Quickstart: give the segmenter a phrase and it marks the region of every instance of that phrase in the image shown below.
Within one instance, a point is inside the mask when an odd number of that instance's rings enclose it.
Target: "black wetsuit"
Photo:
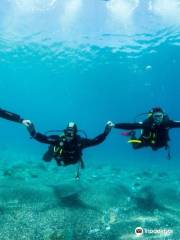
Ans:
[[[143,122],[135,123],[121,123],[115,124],[115,128],[124,129],[129,130],[142,129],[142,131],[141,136],[137,139],[141,141],[140,143],[132,143],[134,149],[138,149],[144,147],[150,146],[153,150],[156,150],[163,147],[168,147],[169,135],[169,129],[174,128],[180,128],[180,121],[176,121],[170,120],[166,115],[160,125],[156,125],[154,122],[152,117],[151,117],[147,119]],[[136,140],[135,136],[132,136],[132,140]]]
[[[0,108],[0,117],[5,119],[19,123],[22,123],[23,119],[18,115],[14,113],[4,110]]]
[[[63,165],[67,166],[65,165],[75,164],[79,162],[81,163],[81,167],[83,168],[84,166],[82,158],[82,150],[85,148],[97,145],[101,143],[105,140],[107,135],[109,134],[109,130],[105,128],[105,132],[92,139],[84,138],[78,135],[76,135],[74,139],[68,142],[66,139],[65,135],[59,136],[60,135],[55,135],[47,136],[38,132],[36,132],[34,128],[31,127],[31,131],[30,129],[28,129],[32,137],[38,141],[42,143],[50,144],[48,151],[44,154],[43,159],[45,161],[50,161],[54,158],[59,166]]]

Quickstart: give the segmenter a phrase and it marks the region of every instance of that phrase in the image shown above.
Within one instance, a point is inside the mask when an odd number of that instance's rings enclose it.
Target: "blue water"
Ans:
[[[179,66],[180,62],[180,34],[179,30],[180,20],[180,12],[179,1],[173,0],[168,7],[166,0],[160,5],[158,0],[150,1],[120,1],[121,7],[125,9],[118,16],[117,11],[107,12],[113,9],[118,9],[117,1],[83,1],[78,0],[58,1],[19,0],[13,1],[3,0],[0,9],[0,86],[1,98],[0,107],[19,114],[24,118],[31,120],[40,132],[52,129],[63,129],[69,121],[75,121],[80,129],[85,130],[89,138],[96,136],[103,131],[105,123],[109,120],[116,122],[131,122],[138,113],[146,112],[155,106],[161,106],[173,120],[180,120],[179,100],[180,78]],[[152,152],[150,148],[137,151],[132,150],[124,137],[120,136],[120,130],[113,129],[105,142],[101,145],[84,151],[84,158],[87,163],[87,167],[96,167],[101,164],[107,166],[131,166],[150,168],[154,166],[161,171],[162,166],[173,171],[179,168],[180,148],[179,150],[180,129],[170,130],[171,141],[172,161],[166,161],[166,151]],[[0,149],[3,165],[30,161],[41,162],[41,157],[47,147],[30,139],[26,130],[23,126],[1,119],[1,130]],[[130,11],[123,15],[124,11]]]
[[[149,42],[152,47],[143,51],[136,46],[136,54],[132,52],[128,53],[108,47],[101,47],[88,44],[77,45],[72,48],[62,43],[54,43],[48,46],[44,45],[21,42],[11,46],[9,42],[1,41],[1,106],[6,109],[19,113],[22,117],[30,119],[34,122],[40,131],[45,131],[49,129],[61,129],[65,127],[68,121],[72,120],[76,122],[80,128],[85,130],[90,138],[101,132],[107,120],[111,120],[115,122],[132,122],[135,116],[140,113],[148,111],[152,106],[162,106],[172,119],[179,120],[178,102],[179,92],[179,74],[178,70],[179,60],[179,47],[174,45],[168,38],[162,45],[154,46],[157,40],[152,38]],[[122,154],[128,156],[132,150],[124,144],[125,140],[116,133],[120,132],[114,129],[111,137],[98,149],[92,150],[103,156],[109,153],[120,158]],[[15,137],[22,145],[27,139],[27,135],[24,130],[8,122],[2,121],[2,134],[11,140]],[[178,130],[172,130],[172,146],[175,158],[179,156],[177,151],[179,135]],[[147,45],[146,39],[141,44]],[[112,36],[106,36],[105,38],[112,38]],[[39,148],[36,143],[34,148]],[[150,149],[144,152],[150,153]],[[29,142],[30,146],[34,143]],[[12,127],[11,131],[7,130]]]

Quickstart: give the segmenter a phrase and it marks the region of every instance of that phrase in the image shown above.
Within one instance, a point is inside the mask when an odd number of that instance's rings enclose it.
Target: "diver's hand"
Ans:
[[[35,137],[36,133],[36,131],[33,123],[29,120],[24,120],[23,123],[27,128],[27,129],[32,137]]]
[[[33,123],[29,120],[23,120],[22,123],[24,126],[28,127]]]
[[[112,128],[116,126],[115,125],[112,121],[109,121],[108,120],[107,125],[110,125],[108,126]]]

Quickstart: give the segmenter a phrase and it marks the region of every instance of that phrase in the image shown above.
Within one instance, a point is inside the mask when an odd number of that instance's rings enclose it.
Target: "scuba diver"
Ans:
[[[5,119],[8,120],[19,123],[21,123],[26,126],[26,122],[29,120],[25,120],[23,119],[18,115],[16,114],[5,110],[0,108],[0,117]]]
[[[153,150],[157,150],[163,147],[167,150],[168,150],[168,159],[170,159],[170,154],[169,145],[168,143],[170,139],[169,136],[169,129],[174,128],[180,128],[180,121],[176,121],[170,120],[167,114],[159,107],[154,107],[156,108],[152,108],[152,110],[148,112],[148,117],[148,118],[143,121],[144,122],[126,123],[119,123],[115,124],[111,122],[111,126],[118,129],[132,130],[126,133],[122,133],[122,135],[129,136],[130,136],[131,139],[127,142],[131,143],[134,149],[139,149],[143,147],[147,147],[150,146]],[[140,136],[137,140],[134,129],[141,129],[142,131]],[[139,116],[143,115],[147,113],[137,115]]]
[[[33,138],[42,143],[50,144],[48,150],[43,156],[43,160],[47,162],[52,161],[50,160],[55,159],[58,166],[65,166],[78,163],[83,170],[84,166],[84,163],[82,157],[82,150],[85,148],[97,145],[101,143],[105,140],[107,136],[110,132],[112,127],[110,123],[108,121],[106,125],[103,133],[92,139],[85,138],[78,135],[78,130],[77,125],[73,122],[69,122],[67,126],[63,131],[63,135],[47,135],[36,132],[34,125],[29,121],[27,119],[26,124],[27,128],[32,138]],[[79,169],[78,167],[77,178],[79,178]]]

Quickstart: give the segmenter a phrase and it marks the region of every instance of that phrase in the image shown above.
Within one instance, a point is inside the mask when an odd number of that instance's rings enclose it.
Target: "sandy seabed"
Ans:
[[[9,167],[0,166],[0,240],[88,240],[92,239],[99,240],[163,239],[168,240],[180,240],[180,173],[177,171],[169,171],[153,169],[141,169],[123,168],[115,166],[102,165],[94,167],[88,167],[81,172],[81,176],[79,180],[75,179],[76,166],[59,168],[52,164],[28,162],[24,164],[20,163]],[[136,227],[141,227],[145,233],[138,237],[135,233]]]

